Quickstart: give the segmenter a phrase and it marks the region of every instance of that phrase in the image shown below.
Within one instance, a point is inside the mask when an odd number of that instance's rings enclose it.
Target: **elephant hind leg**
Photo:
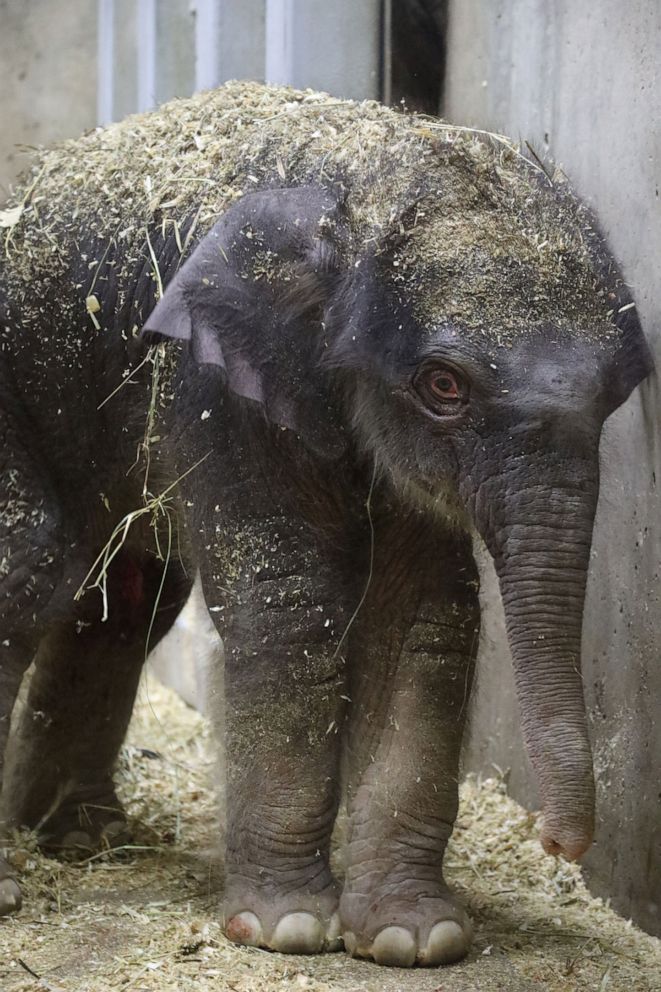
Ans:
[[[125,816],[114,789],[113,770],[129,722],[145,655],[170,628],[186,599],[191,585],[180,565],[171,562],[164,575],[163,563],[122,552],[112,564],[108,587],[108,619],[103,621],[97,593],[87,594],[70,617],[53,625],[40,645],[25,702],[17,721],[8,753],[3,805],[8,822],[37,829],[44,846],[70,854],[124,843],[128,838]]]
[[[0,631],[2,639],[0,647],[0,787],[3,783],[3,768],[12,712],[24,673],[29,666],[35,650],[34,639],[24,636],[20,637],[11,631],[7,637],[3,636],[8,632],[6,628]],[[16,912],[21,908],[22,901],[21,892],[10,865],[0,855],[0,917]],[[0,838],[7,827],[0,807]]]
[[[45,494],[37,474],[21,454],[0,452],[0,791],[5,787],[4,766],[12,714],[23,678],[34,657],[46,629],[56,589],[61,585],[64,543],[57,506]],[[17,911],[21,904],[21,894],[9,865],[0,856],[0,916]],[[0,836],[7,826],[0,808]],[[0,417],[0,428],[5,427]]]

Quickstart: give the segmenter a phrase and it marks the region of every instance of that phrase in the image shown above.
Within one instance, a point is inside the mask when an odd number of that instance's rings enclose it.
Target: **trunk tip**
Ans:
[[[543,848],[546,853],[557,857],[559,856],[570,862],[577,861],[585,854],[590,847],[593,839],[592,832],[581,834],[572,833],[568,836],[562,836],[561,832],[554,831],[543,828],[540,839]]]

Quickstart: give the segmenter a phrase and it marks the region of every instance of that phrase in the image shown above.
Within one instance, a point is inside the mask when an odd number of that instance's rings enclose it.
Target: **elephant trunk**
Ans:
[[[595,479],[584,479],[581,485],[556,487],[545,483],[506,499],[499,509],[500,526],[490,527],[487,542],[494,557],[503,600],[525,743],[538,779],[543,811],[542,845],[546,851],[575,861],[591,846],[594,828],[594,781],[581,674],[581,635],[586,582],[597,493]]]

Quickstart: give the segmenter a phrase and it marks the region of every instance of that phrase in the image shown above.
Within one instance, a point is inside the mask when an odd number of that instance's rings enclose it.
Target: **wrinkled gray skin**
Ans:
[[[442,860],[457,810],[458,759],[479,631],[478,580],[470,535],[477,530],[495,559],[505,606],[526,742],[540,781],[544,849],[577,859],[590,844],[593,830],[593,783],[580,674],[582,609],[598,486],[598,442],[604,419],[650,371],[650,359],[633,310],[604,337],[535,327],[495,354],[492,341],[447,325],[422,330],[389,282],[388,244],[356,261],[346,249],[341,204],[330,190],[306,187],[247,194],[222,217],[173,281],[173,253],[161,248],[165,295],[145,325],[156,339],[174,338],[160,440],[152,452],[150,491],[159,492],[196,464],[180,485],[179,548],[164,573],[146,517],[135,524],[108,574],[109,619],[102,624],[98,596],[72,597],[114,524],[141,504],[143,472],[127,473],[143,435],[150,384],[138,375],[101,408],[128,363],[138,366],[146,343],[90,333],[77,357],[75,376],[65,361],[67,326],[28,335],[7,304],[2,359],[2,527],[0,725],[4,734],[24,669],[37,656],[24,719],[14,732],[2,794],[5,821],[38,826],[44,844],[57,849],[118,843],[126,824],[112,785],[113,765],[129,719],[158,587],[164,583],[149,644],[163,636],[185,601],[197,566],[226,651],[227,848],[224,920],[232,941],[310,954],[339,946],[387,965],[440,964],[462,957],[470,941],[470,923],[443,881]],[[340,795],[341,766],[350,816],[343,888],[331,876],[327,855]],[[257,240],[294,268],[293,288],[245,278]],[[0,861],[0,914],[19,908],[20,893],[9,867]],[[438,398],[433,386],[448,390],[448,368],[461,395]],[[615,310],[629,299],[611,272]],[[248,223],[259,239],[241,237]]]

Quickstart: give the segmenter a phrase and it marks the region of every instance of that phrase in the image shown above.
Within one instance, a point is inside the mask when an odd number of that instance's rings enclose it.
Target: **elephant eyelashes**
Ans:
[[[462,405],[468,400],[468,385],[462,376],[454,369],[437,366],[431,369],[425,369],[414,379],[414,386],[426,406],[438,414],[445,415],[452,415],[457,413]]]

